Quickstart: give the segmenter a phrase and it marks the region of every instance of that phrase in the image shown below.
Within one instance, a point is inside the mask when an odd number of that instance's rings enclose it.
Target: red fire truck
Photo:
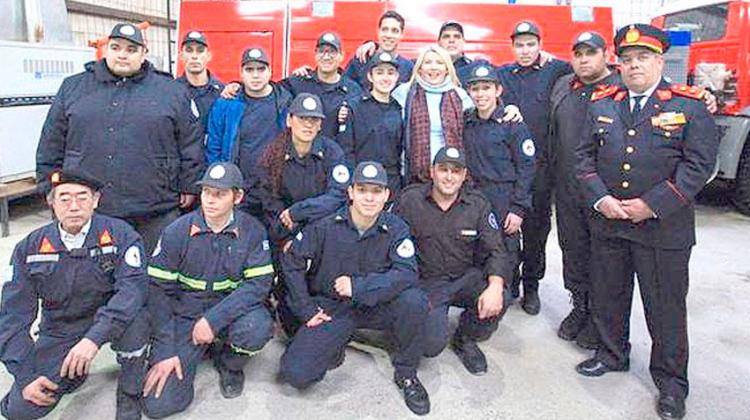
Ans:
[[[722,133],[717,166],[716,179],[726,184],[732,190],[732,200],[739,211],[750,216],[750,27],[750,1],[732,1],[690,0],[677,2],[659,12],[659,16],[653,19],[654,25],[670,30],[690,31],[692,40],[689,50],[689,83],[706,87],[717,95],[721,107],[717,121]]]

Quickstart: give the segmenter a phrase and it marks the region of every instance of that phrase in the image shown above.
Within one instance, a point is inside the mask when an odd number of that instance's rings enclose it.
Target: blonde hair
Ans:
[[[414,83],[418,75],[418,71],[424,63],[425,58],[428,53],[433,52],[437,54],[443,61],[447,68],[448,76],[456,87],[460,87],[461,84],[449,53],[448,51],[436,44],[432,44],[423,49],[416,61],[410,80],[410,83]]]

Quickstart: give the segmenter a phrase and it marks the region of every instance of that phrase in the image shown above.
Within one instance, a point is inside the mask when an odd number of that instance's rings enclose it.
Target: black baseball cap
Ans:
[[[479,62],[475,64],[472,64],[469,71],[469,75],[466,79],[466,83],[467,85],[478,82],[484,81],[499,84],[499,79],[496,71],[492,66],[485,62]]]
[[[368,71],[379,65],[384,64],[388,64],[394,66],[398,71],[399,65],[395,58],[391,53],[387,52],[381,52],[373,55],[368,64]]]
[[[458,22],[456,21],[446,21],[441,25],[438,36],[438,40],[441,37],[444,31],[449,29],[453,29],[461,33],[462,36],[464,36],[464,29],[462,25]]]
[[[140,46],[145,46],[145,42],[142,31],[136,26],[132,24],[128,23],[119,23],[114,26],[110,34],[109,38],[111,39],[115,38],[124,39],[134,43]]]
[[[387,174],[383,166],[379,162],[371,161],[363,161],[358,164],[353,175],[353,184],[372,184],[387,187],[388,183]]]
[[[185,36],[182,41],[181,45],[183,46],[188,43],[192,42],[200,44],[208,48],[208,44],[205,36],[206,35],[199,31],[190,31],[185,34]]]
[[[228,162],[216,162],[209,166],[202,178],[196,184],[200,186],[205,186],[222,189],[241,189],[244,185],[243,177],[241,171],[235,164]]]
[[[464,153],[457,148],[453,147],[442,147],[437,153],[433,161],[433,165],[444,163],[451,163],[457,166],[462,167],[466,167],[466,162]]]
[[[319,48],[325,45],[328,45],[336,49],[336,51],[341,51],[341,42],[340,38],[337,33],[331,32],[324,32],[319,38],[316,45],[316,48]]]
[[[299,93],[293,100],[288,111],[290,115],[301,117],[315,117],[323,119],[325,118],[323,111],[322,103],[319,97],[316,95],[308,93]]]
[[[512,32],[510,36],[512,40],[517,36],[527,34],[533,35],[540,39],[541,33],[539,27],[534,23],[530,21],[521,21],[515,25]]]
[[[606,42],[602,36],[599,33],[591,31],[586,31],[578,35],[574,41],[572,49],[574,51],[579,47],[583,45],[590,47],[594,49],[606,49]]]
[[[257,62],[262,63],[266,65],[270,65],[270,61],[266,52],[261,48],[253,47],[245,50],[242,55],[241,64],[243,66],[248,63],[253,62]]]
[[[65,169],[53,172],[50,176],[50,184],[52,188],[65,184],[76,184],[88,187],[95,191],[102,189],[104,185],[102,182],[92,175],[80,169]]]

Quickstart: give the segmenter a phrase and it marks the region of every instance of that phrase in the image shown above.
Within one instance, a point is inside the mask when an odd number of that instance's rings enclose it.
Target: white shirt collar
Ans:
[[[657,88],[660,83],[660,81],[642,93],[637,93],[631,90],[627,91],[629,92],[629,96],[631,99],[636,96],[644,96],[644,100],[650,97]]]
[[[90,229],[92,220],[90,218],[85,225],[82,227],[79,233],[75,234],[69,233],[63,229],[61,224],[59,222],[58,227],[59,231],[61,240],[68,250],[71,250],[77,248],[81,248]]]

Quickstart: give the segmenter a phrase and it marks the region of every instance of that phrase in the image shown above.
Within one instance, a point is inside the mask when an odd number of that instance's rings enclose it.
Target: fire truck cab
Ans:
[[[732,189],[732,200],[738,210],[745,215],[750,215],[750,34],[750,0],[732,1],[691,0],[678,2],[662,9],[652,21],[654,25],[669,30],[690,31],[691,37],[688,65],[688,83],[707,88],[717,96],[720,108],[716,121],[722,133],[716,172],[716,180],[723,182]]]

